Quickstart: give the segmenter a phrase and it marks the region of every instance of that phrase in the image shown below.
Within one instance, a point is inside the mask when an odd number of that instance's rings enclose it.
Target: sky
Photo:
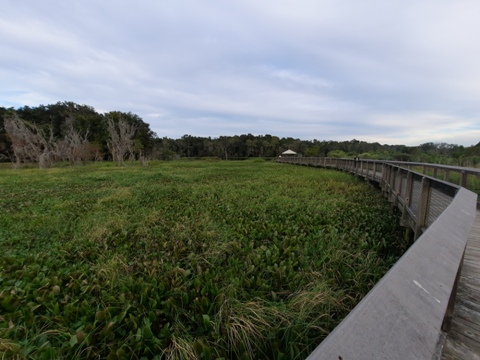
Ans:
[[[98,112],[119,111],[135,113],[142,118],[159,137],[179,138],[185,135],[218,137],[223,135],[266,134],[310,140],[356,140],[414,146],[428,142],[443,142],[467,146],[480,143],[480,0],[392,0],[388,1],[302,0],[101,0],[66,1],[62,0],[2,0],[0,15],[0,107],[36,106],[68,101],[93,106]]]

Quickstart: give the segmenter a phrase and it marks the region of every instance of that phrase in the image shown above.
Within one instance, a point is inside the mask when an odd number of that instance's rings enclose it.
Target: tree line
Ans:
[[[81,163],[87,161],[112,160],[121,164],[127,159],[144,162],[150,159],[158,159],[169,160],[179,158],[216,157],[229,160],[256,157],[270,158],[277,157],[288,148],[303,156],[350,157],[390,160],[426,162],[466,166],[475,166],[480,164],[480,141],[476,146],[465,147],[460,145],[430,142],[417,146],[393,145],[366,142],[354,139],[346,141],[306,140],[289,137],[278,137],[270,134],[262,135],[245,134],[232,136],[208,137],[200,137],[187,134],[178,139],[157,136],[137,114],[114,111],[103,114],[97,112],[93,107],[72,102],[58,102],[54,104],[32,107],[25,106],[16,109],[0,107],[0,161],[11,161],[16,164],[34,162],[45,168],[59,161],[68,161],[72,163]]]
[[[96,112],[93,107],[76,104],[72,102],[59,102],[55,104],[32,107],[25,106],[17,109],[0,107],[0,161],[10,161],[18,166],[24,163],[38,163],[40,167],[48,167],[57,162],[66,161],[73,163],[79,163],[95,160],[113,160],[122,165],[126,159],[146,161],[148,155],[152,150],[156,136],[145,122],[136,114],[113,111],[103,114]]]

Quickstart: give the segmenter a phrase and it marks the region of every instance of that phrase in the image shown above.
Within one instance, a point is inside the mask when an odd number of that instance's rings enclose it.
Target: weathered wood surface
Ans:
[[[466,249],[464,261],[458,288],[451,329],[447,336],[442,353],[442,359],[446,360],[461,359],[465,359],[480,360],[480,212],[478,211],[470,234]]]

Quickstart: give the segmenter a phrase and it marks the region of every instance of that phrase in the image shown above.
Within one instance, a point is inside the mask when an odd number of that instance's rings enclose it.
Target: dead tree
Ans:
[[[63,141],[58,142],[58,149],[61,151],[68,161],[75,164],[78,164],[90,159],[92,157],[91,153],[90,144],[88,140],[89,131],[88,128],[83,135],[77,130],[73,127],[73,118],[69,118],[66,122],[68,128],[65,135]]]
[[[21,163],[30,162],[38,162],[39,166],[43,168],[50,167],[53,163],[55,159],[55,152],[50,142],[53,138],[53,133],[51,129],[48,140],[43,130],[37,126],[24,121],[16,115],[5,116],[4,123],[5,130],[11,141],[15,159],[15,165],[20,167]]]
[[[135,133],[137,128],[134,124],[128,124],[126,120],[122,116],[116,122],[112,117],[107,117],[107,126],[110,137],[110,139],[108,143],[108,147],[112,155],[113,161],[116,161],[118,165],[124,165],[124,161],[126,156],[129,151],[131,152],[133,141],[132,139]]]

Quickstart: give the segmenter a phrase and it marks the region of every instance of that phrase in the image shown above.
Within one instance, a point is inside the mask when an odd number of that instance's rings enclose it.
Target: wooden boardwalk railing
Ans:
[[[455,297],[466,245],[476,213],[477,195],[461,186],[416,172],[400,163],[367,160],[312,158],[278,158],[279,162],[293,164],[332,168],[353,173],[379,185],[384,194],[401,212],[401,223],[413,231],[415,242],[395,265],[307,359],[314,359],[434,359],[440,356],[444,338],[444,332],[449,330]]]

